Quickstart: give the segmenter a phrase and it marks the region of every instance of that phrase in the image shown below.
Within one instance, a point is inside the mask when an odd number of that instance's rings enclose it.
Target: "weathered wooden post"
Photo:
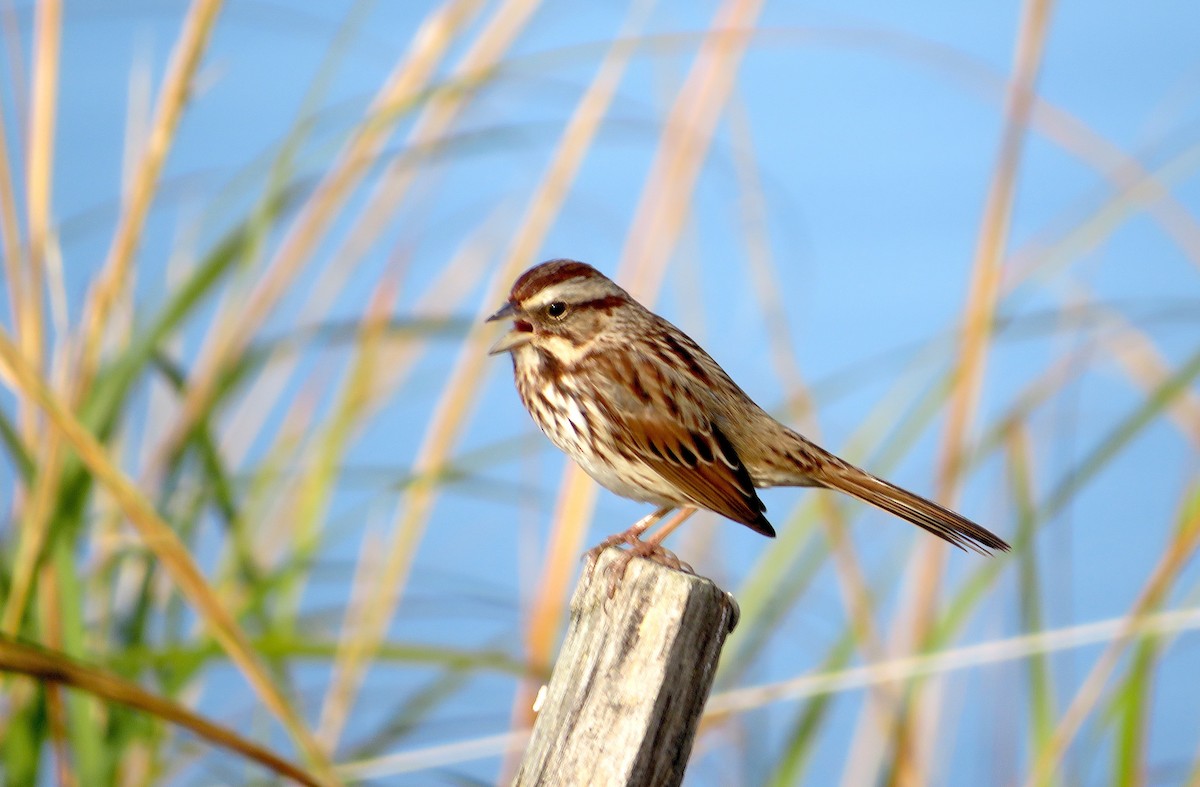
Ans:
[[[585,571],[572,600],[570,626],[514,783],[520,787],[545,785],[680,785],[725,638],[737,622],[737,603],[710,580],[669,569],[646,560],[633,559],[611,600],[606,566],[620,554],[614,548],[603,553],[590,577]]]

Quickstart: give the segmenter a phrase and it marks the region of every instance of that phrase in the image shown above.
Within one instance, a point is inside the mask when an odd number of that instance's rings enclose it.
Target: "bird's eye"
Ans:
[[[546,312],[550,317],[555,318],[561,317],[565,314],[567,307],[565,303],[561,301],[556,301],[549,304],[546,308]]]

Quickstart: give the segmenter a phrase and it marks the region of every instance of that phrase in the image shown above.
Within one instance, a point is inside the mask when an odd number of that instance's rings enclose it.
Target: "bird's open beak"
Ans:
[[[506,302],[503,307],[486,319],[486,322],[493,322],[505,319],[512,319],[516,314],[515,308],[511,302]]]
[[[509,331],[502,336],[489,350],[488,355],[494,355],[509,352],[517,347],[527,343],[532,339],[532,332],[529,323],[516,319],[518,315],[516,310],[512,303],[506,303],[502,308],[488,318],[486,322],[491,322],[508,319],[515,320]]]

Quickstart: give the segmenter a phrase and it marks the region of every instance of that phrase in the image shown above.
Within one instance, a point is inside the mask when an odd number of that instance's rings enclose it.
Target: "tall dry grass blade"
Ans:
[[[4,106],[0,101],[0,254],[4,261],[4,271],[8,286],[9,312],[12,318],[14,330],[20,332],[25,320],[25,309],[29,296],[29,287],[22,264],[21,245],[21,231],[18,217],[16,191],[10,160]]]
[[[455,35],[470,19],[481,0],[451,0],[431,12],[414,35],[411,48],[380,89],[353,137],[349,140],[285,234],[281,246],[247,299],[214,321],[214,327],[203,348],[192,384],[187,390],[174,425],[158,445],[151,467],[165,466],[165,458],[171,456],[188,435],[218,393],[221,377],[228,364],[245,350],[257,330],[298,275],[352,192],[379,154],[403,111],[416,101],[436,67],[455,40]]]
[[[26,81],[22,17],[14,0],[1,0],[0,5],[0,34],[3,38],[3,49],[7,57],[8,73],[13,106],[17,108],[17,121],[22,127],[26,123],[29,102]],[[20,146],[25,147],[23,138]]]
[[[81,664],[65,656],[0,638],[0,671],[26,675],[45,684],[68,686],[91,694],[100,699],[134,708],[186,729],[211,742],[256,762],[280,775],[306,785],[320,787],[321,783],[311,774],[226,727],[216,724],[169,699],[149,692],[137,685],[99,669]]]
[[[616,279],[636,297],[648,303],[653,301],[678,240],[694,195],[695,186],[719,119],[730,97],[741,59],[751,40],[762,4],[761,0],[726,0],[718,9],[701,44],[694,63],[670,110],[620,258]]]
[[[381,535],[369,530],[363,538],[338,639],[339,643],[355,640],[361,636],[362,613],[367,607],[376,587],[386,579],[382,576],[380,556],[384,553],[385,544]],[[338,741],[353,703],[353,697],[348,694],[354,687],[344,682],[334,682],[344,694],[326,693],[321,711],[316,736],[327,751],[336,752]]]
[[[44,361],[44,326],[41,307],[44,276],[43,267],[52,229],[51,200],[61,38],[62,8],[60,0],[46,0],[35,5],[32,104],[29,122],[28,155],[26,170],[26,204],[28,231],[27,277],[29,301],[23,311],[26,320],[18,326],[18,341],[26,359],[41,368]],[[26,404],[21,411],[22,432],[27,437],[32,435],[34,411]]]
[[[763,186],[749,113],[742,100],[731,100],[728,116],[734,167],[741,187],[739,194],[740,215],[750,280],[762,311],[767,343],[783,389],[787,395],[790,417],[793,422],[809,419],[813,410],[812,398],[796,360],[799,354],[793,341],[788,319],[789,308],[785,300],[786,288],[782,287],[770,241],[768,199]],[[801,431],[811,432],[815,424],[805,422]]]
[[[1109,678],[1116,669],[1142,620],[1153,615],[1153,608],[1161,604],[1171,586],[1200,546],[1200,487],[1193,487],[1184,502],[1180,515],[1180,526],[1131,607],[1124,625],[1098,658],[1061,718],[1050,741],[1039,754],[1024,785],[1031,787],[1049,782],[1075,736],[1100,697]]]
[[[11,255],[6,264],[12,289],[10,297],[22,301],[12,310],[17,345],[11,349],[40,371],[46,369],[43,304],[44,265],[52,231],[52,189],[62,15],[61,4],[55,0],[36,5],[34,21],[33,79],[27,143],[25,203],[27,223],[28,254],[20,255],[12,178],[7,158],[7,141],[3,152],[4,182],[0,187],[0,222],[6,226],[4,254]],[[56,469],[47,465],[60,457],[55,443],[38,440],[37,404],[18,396],[18,429],[26,444],[38,452],[36,488],[23,518],[31,526],[21,534],[17,552],[30,561],[23,566],[15,566],[21,598],[7,602],[0,625],[6,631],[17,627],[36,576],[36,556],[40,553],[48,525],[46,516],[55,488]],[[61,698],[56,695],[50,698],[52,736],[60,749],[65,735]],[[1,375],[9,385],[17,382],[11,371]],[[60,771],[61,776],[71,779],[69,772]],[[23,259],[25,266],[23,272],[17,269]],[[14,495],[13,505],[19,505],[19,497]]]
[[[194,604],[216,640],[239,668],[266,707],[281,721],[320,775],[331,776],[330,763],[301,719],[263,668],[236,621],[222,605],[191,558],[189,551],[131,481],[109,458],[105,449],[50,390],[8,337],[0,333],[0,361],[17,384],[17,393],[37,405],[72,447],[84,465],[109,492],[139,534],[144,544],[158,558],[181,590]]]
[[[1023,145],[1034,99],[1034,89],[1049,24],[1052,0],[1029,0],[1025,5],[1015,58],[1014,74],[1006,107],[1006,121],[981,228],[964,312],[954,389],[951,394],[947,425],[941,442],[938,477],[938,498],[952,504],[961,473],[961,462],[979,400],[996,313],[1001,294],[1003,262]],[[939,564],[926,561],[925,567],[934,569],[930,576],[940,575]],[[917,593],[918,601],[926,601],[931,597]]]
[[[979,401],[997,307],[1000,299],[1003,263],[1023,146],[1035,98],[1035,86],[1041,63],[1053,5],[1052,0],[1027,0],[1023,7],[1014,60],[1014,70],[1006,100],[1004,128],[981,225],[963,319],[963,327],[947,421],[940,446],[936,499],[952,506],[961,476],[962,461]],[[933,624],[946,549],[931,539],[922,546],[911,577],[912,591],[900,624],[908,630],[910,643],[921,643]],[[915,698],[909,715],[898,731],[902,743],[909,735],[919,742],[919,757],[913,770],[897,772],[900,783],[921,784],[929,779],[928,769],[934,738],[936,701],[923,702],[931,690],[928,686],[920,697]]]
[[[357,416],[367,399],[377,367],[380,342],[400,289],[394,276],[380,282],[367,308],[361,338],[340,398],[324,432],[316,442],[312,470],[307,473],[298,504],[299,526],[296,534],[300,542],[297,548],[302,561],[310,559],[311,548],[304,548],[316,542],[319,524],[325,513],[335,474],[337,460],[341,457]],[[321,711],[317,736],[328,751],[334,752],[352,706],[351,687],[341,683],[342,694],[328,693]],[[341,641],[358,639],[356,612],[367,604],[370,594],[359,593],[353,596],[347,610]],[[359,573],[370,575],[375,581],[371,587],[377,587],[381,581],[376,553],[362,552],[359,558]]]
[[[56,503],[63,457],[61,437],[53,433],[45,442],[44,452],[39,452],[38,469],[29,503],[22,517],[9,591],[0,614],[0,636],[15,637],[19,634],[46,543],[50,528],[51,516]]]
[[[748,260],[755,289],[767,327],[768,342],[778,370],[788,390],[789,400],[797,405],[801,413],[811,413],[811,399],[794,359],[796,355],[790,341],[782,293],[770,248],[767,221],[767,203],[755,154],[749,119],[741,102],[731,101],[729,114],[735,167],[741,186],[740,198]],[[821,496],[816,502],[823,531],[831,549],[841,597],[849,617],[856,647],[868,662],[882,662],[887,655],[875,621],[874,604],[865,574],[848,533],[849,529],[841,510],[830,496]],[[882,685],[871,691],[869,701],[874,707],[868,713],[878,734],[886,738],[901,706],[901,696],[892,686]],[[804,433],[820,443],[820,433],[814,418],[809,421]],[[856,759],[852,752],[848,761]]]
[[[160,176],[191,89],[192,82],[224,0],[195,0],[190,7],[178,40],[172,51],[166,75],[159,96],[146,147],[123,201],[122,210],[104,266],[91,288],[84,313],[80,337],[80,355],[75,373],[75,392],[74,401],[78,401],[93,379],[101,346],[105,336],[110,312],[122,290],[129,285],[129,273]]]
[[[34,31],[32,104],[28,132],[25,199],[28,247],[23,274],[18,268],[21,261],[13,190],[6,148],[1,154],[5,170],[0,188],[0,223],[6,224],[4,253],[12,255],[6,264],[11,284],[11,298],[21,300],[12,311],[17,347],[24,358],[38,370],[46,369],[45,324],[42,309],[47,251],[51,243],[53,166],[61,37],[62,9],[59,0],[50,0],[36,5]],[[32,518],[20,517],[31,524],[27,532],[22,532],[18,552],[31,561],[23,567],[15,567],[22,585],[17,588],[20,598],[7,600],[0,627],[5,633],[17,627],[35,577],[35,560],[45,539],[50,501],[57,487],[57,467],[48,464],[61,456],[53,435],[49,441],[38,440],[37,407],[32,401],[18,397],[18,431],[28,446],[39,447],[38,472],[32,503]],[[20,498],[14,494],[13,506],[20,506]]]

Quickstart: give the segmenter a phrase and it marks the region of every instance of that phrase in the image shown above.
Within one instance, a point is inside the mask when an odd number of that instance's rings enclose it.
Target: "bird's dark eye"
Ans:
[[[558,318],[564,315],[567,309],[567,305],[561,301],[556,301],[549,304],[546,308],[546,313],[553,318]]]

